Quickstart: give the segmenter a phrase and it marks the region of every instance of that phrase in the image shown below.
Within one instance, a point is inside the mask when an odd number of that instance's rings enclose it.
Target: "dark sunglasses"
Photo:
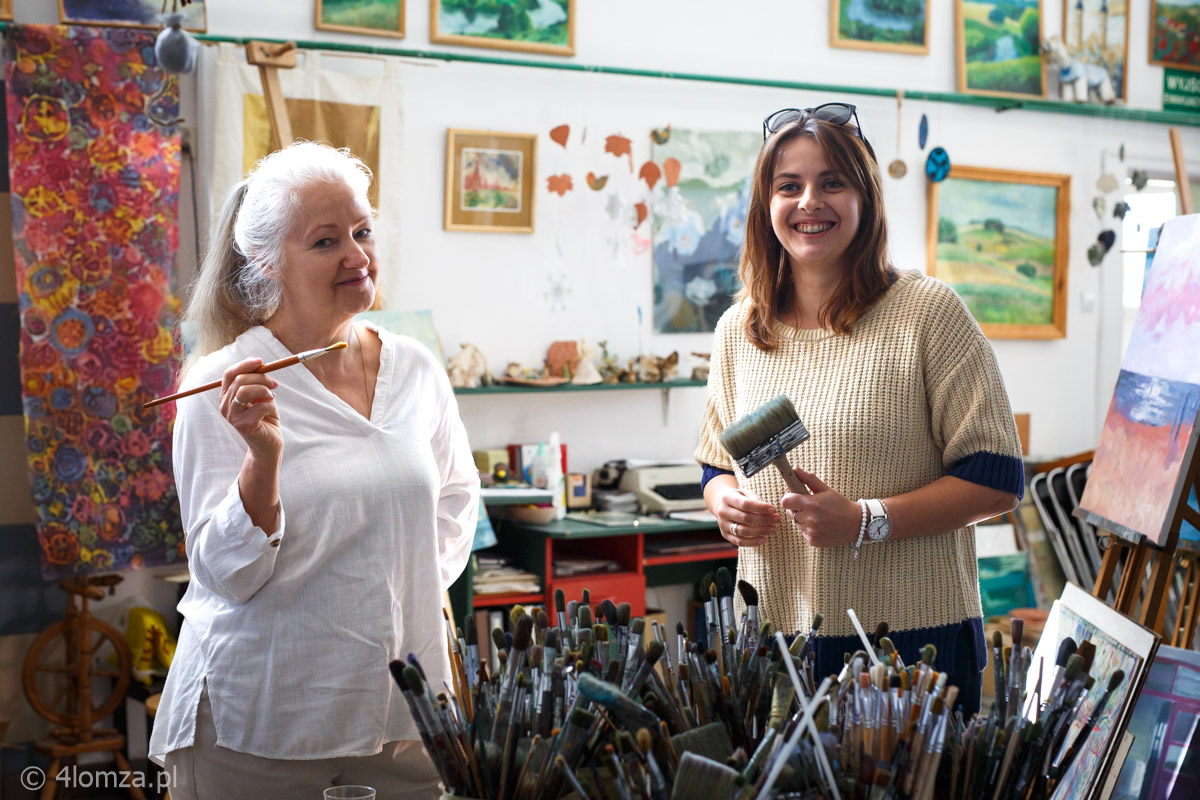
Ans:
[[[803,109],[789,108],[778,110],[763,119],[763,131],[764,141],[772,134],[776,132],[786,124],[802,120],[808,115],[824,121],[843,126],[853,118],[855,134],[865,141],[854,105],[845,103],[826,103],[816,107]]]

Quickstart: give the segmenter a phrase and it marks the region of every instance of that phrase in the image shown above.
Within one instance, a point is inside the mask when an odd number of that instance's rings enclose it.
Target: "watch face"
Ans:
[[[880,541],[886,539],[890,533],[891,524],[889,520],[885,519],[875,519],[870,522],[867,529],[867,535],[871,541]]]

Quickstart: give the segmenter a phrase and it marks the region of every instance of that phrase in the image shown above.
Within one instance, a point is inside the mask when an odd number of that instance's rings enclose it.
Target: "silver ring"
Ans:
[[[736,537],[738,535],[737,532],[738,522],[732,522],[729,529],[731,535]]]

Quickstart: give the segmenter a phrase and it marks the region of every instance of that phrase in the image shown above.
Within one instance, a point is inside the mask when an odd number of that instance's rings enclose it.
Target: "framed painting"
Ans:
[[[534,210],[536,170],[536,134],[517,134],[451,129],[447,133],[446,196],[444,229],[449,230],[533,233],[534,228]]]
[[[1083,64],[1098,66],[1104,69],[1111,79],[1117,100],[1124,101],[1127,96],[1127,68],[1129,27],[1128,0],[1063,0],[1063,14],[1064,26],[1063,41],[1071,55]]]
[[[1192,490],[1188,472],[1195,458],[1200,417],[1200,361],[1195,354],[1200,335],[1200,320],[1194,311],[1200,306],[1200,259],[1194,258],[1200,243],[1200,215],[1178,216],[1164,223],[1155,248],[1152,267],[1147,271],[1141,302],[1079,507],[1075,513],[1096,527],[1136,542],[1144,537],[1158,547],[1198,547],[1186,534],[1175,541],[1179,529],[1174,527],[1176,512]]]
[[[929,38],[930,6],[928,0],[830,0],[830,46],[837,47],[921,55],[929,54]]]
[[[405,34],[405,0],[316,0],[314,25],[316,29],[380,36],[403,38]]]
[[[1116,686],[1087,741],[1058,783],[1052,800],[1086,800],[1093,797],[1114,761],[1115,754],[1160,643],[1160,636],[1120,613],[1075,584],[1067,583],[1060,599],[1055,601],[1036,647],[1026,680],[1027,695],[1033,695],[1039,676],[1053,675],[1060,643],[1069,636],[1078,645],[1089,640],[1096,647],[1089,674],[1094,683],[1073,711],[1068,731],[1056,759],[1074,742],[1117,671],[1125,674]],[[1042,696],[1046,697],[1047,687],[1042,685]]]
[[[59,19],[64,24],[119,26],[155,29],[162,27],[157,18],[162,12],[164,5],[162,0],[126,0],[117,4],[110,0],[59,0]],[[178,12],[185,14],[184,27],[190,31],[204,32],[206,28],[206,0],[194,0],[187,5],[179,7]]]
[[[955,289],[989,338],[1032,339],[1065,338],[1066,332],[1070,196],[1070,176],[953,165],[945,181],[928,183],[927,272]]]
[[[983,95],[1041,98],[1045,96],[1045,69],[1040,50],[1042,28],[1040,0],[1014,0],[1010,2],[989,2],[985,0],[955,0],[956,42],[959,92]]]
[[[430,0],[430,41],[437,43],[532,52],[554,55],[574,56],[576,1],[572,0]]]
[[[1195,46],[1200,38],[1200,0],[1151,0],[1151,14],[1149,56],[1149,63],[1186,70],[1200,71],[1200,50]]]

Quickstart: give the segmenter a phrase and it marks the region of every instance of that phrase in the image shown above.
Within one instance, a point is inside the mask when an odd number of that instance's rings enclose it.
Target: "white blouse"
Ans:
[[[184,619],[148,749],[153,759],[193,744],[197,703],[207,682],[220,747],[277,760],[377,755],[385,742],[420,738],[402,696],[389,674],[388,661],[415,653],[436,692],[450,681],[442,603],[443,592],[463,570],[470,553],[478,507],[479,480],[447,375],[428,350],[414,340],[375,329],[383,343],[370,421],[328,390],[302,364],[273,373],[284,443],[280,481],[280,529],[270,537],[252,523],[240,499],[237,478],[247,448],[243,439],[219,413],[216,389],[178,401],[173,458],[192,580],[178,608]],[[254,327],[226,347],[201,359],[188,373],[184,388],[217,379],[228,366],[253,355],[269,362],[291,354],[265,327]]]

